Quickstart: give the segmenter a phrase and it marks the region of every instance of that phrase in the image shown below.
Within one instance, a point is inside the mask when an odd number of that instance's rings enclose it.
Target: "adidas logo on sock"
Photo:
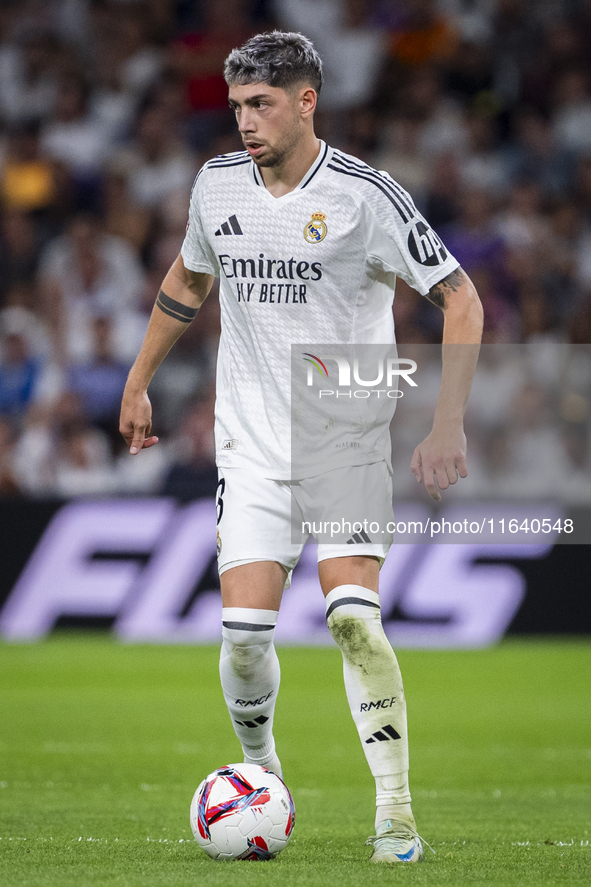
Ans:
[[[362,531],[353,535],[347,542],[347,544],[364,543],[371,543],[371,539],[363,529]]]
[[[228,220],[221,225],[219,229],[215,231],[215,236],[230,235],[243,235],[243,232],[237,219],[236,215],[231,215]]]
[[[389,724],[383,727],[379,730],[373,733],[371,737],[365,740],[366,744],[374,743],[376,741],[388,741],[391,739],[396,740],[401,738],[400,734]]]
[[[264,724],[270,719],[264,716],[260,716],[252,720],[242,721],[234,720],[238,725],[245,726],[251,728],[255,728]]]

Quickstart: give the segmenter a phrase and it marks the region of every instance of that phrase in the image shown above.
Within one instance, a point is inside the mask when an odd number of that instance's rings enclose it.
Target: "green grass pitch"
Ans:
[[[421,866],[369,867],[365,837],[373,832],[373,785],[346,703],[337,649],[280,649],[283,678],[276,719],[278,747],[297,810],[295,833],[288,848],[273,862],[216,863],[206,858],[192,839],[188,821],[189,802],[198,783],[212,769],[240,758],[218,683],[216,648],[122,646],[103,636],[59,635],[38,645],[0,645],[0,883],[5,887],[90,887],[95,884],[116,887],[186,887],[197,885],[314,885],[346,887],[389,884],[436,885],[522,885],[591,884],[591,645],[585,641],[509,641],[485,652],[399,652],[408,698],[411,741],[411,784],[419,829],[435,849]]]

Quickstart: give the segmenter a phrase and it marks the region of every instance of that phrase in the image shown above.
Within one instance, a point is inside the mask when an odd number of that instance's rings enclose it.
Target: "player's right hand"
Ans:
[[[434,428],[425,440],[416,447],[412,458],[410,468],[419,483],[424,483],[427,491],[433,500],[437,502],[441,501],[441,492],[456,483],[459,477],[465,478],[468,473],[466,462],[466,439],[463,429],[463,423],[459,421]]]
[[[152,419],[152,410],[150,401],[146,391],[139,394],[133,394],[126,390],[123,396],[119,430],[129,447],[131,455],[136,455],[143,449],[155,445],[158,441],[158,437],[151,435]]]

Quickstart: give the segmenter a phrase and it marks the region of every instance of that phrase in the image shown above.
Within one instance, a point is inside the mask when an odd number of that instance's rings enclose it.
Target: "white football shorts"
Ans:
[[[361,555],[376,557],[382,566],[393,540],[392,481],[385,461],[371,464],[338,468],[317,476],[298,481],[283,481],[269,479],[240,468],[220,469],[216,498],[218,566],[219,573],[242,564],[270,560],[282,564],[288,573],[285,588],[289,587],[292,572],[300,557],[305,544],[312,536],[318,543],[318,561],[336,557]]]

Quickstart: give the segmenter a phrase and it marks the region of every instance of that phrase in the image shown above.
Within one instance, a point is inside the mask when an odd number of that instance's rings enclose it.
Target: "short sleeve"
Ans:
[[[379,201],[372,201],[372,206],[365,202],[366,251],[370,261],[386,271],[394,273],[423,295],[459,266],[459,262],[450,254],[439,237],[415,207],[411,197],[385,173],[379,173],[385,178],[384,197]]]
[[[216,256],[207,241],[203,228],[200,209],[201,187],[200,176],[198,176],[193,186],[189,210],[189,218],[183,243],[181,249],[181,254],[185,267],[192,271],[210,274],[215,277],[219,277],[219,269]]]

